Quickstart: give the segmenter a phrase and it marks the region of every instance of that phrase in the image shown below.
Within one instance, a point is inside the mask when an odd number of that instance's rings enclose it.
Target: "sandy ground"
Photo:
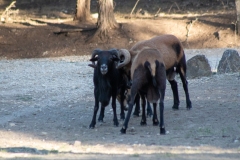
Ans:
[[[181,104],[180,105],[180,110],[174,112],[171,108],[173,99],[169,84],[167,88],[165,102],[165,120],[167,135],[159,135],[159,127],[152,126],[150,117],[147,121],[148,126],[140,126],[140,118],[136,117],[131,117],[128,130],[126,135],[120,135],[121,124],[118,128],[113,126],[112,117],[112,110],[110,106],[106,107],[105,123],[97,123],[95,130],[87,128],[91,121],[94,106],[92,75],[93,69],[87,66],[88,62],[89,56],[71,56],[69,57],[35,59],[22,59],[10,60],[4,59],[0,60],[0,158],[27,159],[106,159],[121,159],[125,158],[130,159],[190,159],[219,159],[223,160],[234,159],[239,159],[240,153],[240,122],[239,118],[240,110],[240,77],[239,73],[227,74],[220,75],[216,74],[210,77],[205,77],[198,79],[189,79],[189,85],[190,95],[193,105],[193,110],[187,111],[185,107],[185,98],[181,83],[178,77]],[[198,50],[186,50],[187,59],[197,54],[204,54],[208,58],[213,70],[216,69],[217,62],[225,49],[202,49]],[[120,112],[118,109],[118,119]]]

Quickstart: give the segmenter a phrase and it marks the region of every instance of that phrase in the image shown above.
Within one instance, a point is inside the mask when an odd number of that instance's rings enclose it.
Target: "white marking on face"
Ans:
[[[102,64],[100,67],[100,70],[103,75],[104,75],[108,72],[108,68],[106,64]]]

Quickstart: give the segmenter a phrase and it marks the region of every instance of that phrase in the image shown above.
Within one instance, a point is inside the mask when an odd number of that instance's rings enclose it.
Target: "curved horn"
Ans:
[[[95,58],[101,50],[99,49],[97,49],[93,51],[92,54],[90,61],[92,61],[92,64],[89,64],[87,65],[93,68],[96,68],[95,59]]]
[[[117,69],[121,68],[128,64],[131,60],[131,56],[129,51],[125,49],[120,49],[118,52],[118,56],[120,60],[117,65]],[[123,62],[122,60],[123,58]]]

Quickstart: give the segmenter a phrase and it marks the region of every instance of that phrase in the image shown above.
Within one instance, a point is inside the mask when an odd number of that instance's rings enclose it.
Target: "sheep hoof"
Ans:
[[[95,125],[91,124],[89,125],[89,129],[94,129],[95,127]]]
[[[114,122],[114,126],[117,127],[118,127],[119,123],[118,122]]]
[[[172,108],[174,110],[179,110],[179,106],[174,105]]]
[[[145,126],[143,125],[147,125],[146,121],[142,120],[140,124],[140,125]]]
[[[98,122],[103,123],[105,122],[101,119],[98,119]]]
[[[166,133],[165,128],[160,128],[160,133],[161,135],[165,135]]]
[[[139,117],[139,112],[134,112],[133,115],[135,117]]]
[[[187,107],[187,110],[190,110],[191,108],[192,107]]]
[[[120,117],[121,120],[124,120],[125,118],[125,114],[121,114]]]
[[[192,107],[191,101],[189,104],[188,102],[186,109],[187,107],[187,110],[190,110]]]
[[[159,123],[158,119],[154,119],[156,120],[153,120],[153,126],[155,126],[159,125]]]
[[[121,134],[126,134],[126,129],[123,128],[120,130]]]

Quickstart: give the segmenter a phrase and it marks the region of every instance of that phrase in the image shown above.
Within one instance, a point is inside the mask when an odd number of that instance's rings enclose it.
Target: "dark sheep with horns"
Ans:
[[[112,99],[113,119],[115,127],[116,126],[120,125],[119,124],[116,111],[116,99],[118,94],[120,98],[121,111],[120,115],[121,119],[125,119],[124,108],[125,110],[124,101],[126,100],[125,93],[127,86],[127,78],[125,77],[124,70],[122,69],[116,69],[116,65],[119,60],[117,50],[114,49],[106,51],[97,49],[93,51],[90,61],[93,63],[88,65],[94,68],[93,82],[94,84],[94,95],[95,101],[94,112],[91,123],[89,127],[90,128],[94,128],[96,123],[96,117],[99,107],[99,103],[101,103],[101,109],[98,121],[103,121],[105,107],[109,104],[111,97]]]

